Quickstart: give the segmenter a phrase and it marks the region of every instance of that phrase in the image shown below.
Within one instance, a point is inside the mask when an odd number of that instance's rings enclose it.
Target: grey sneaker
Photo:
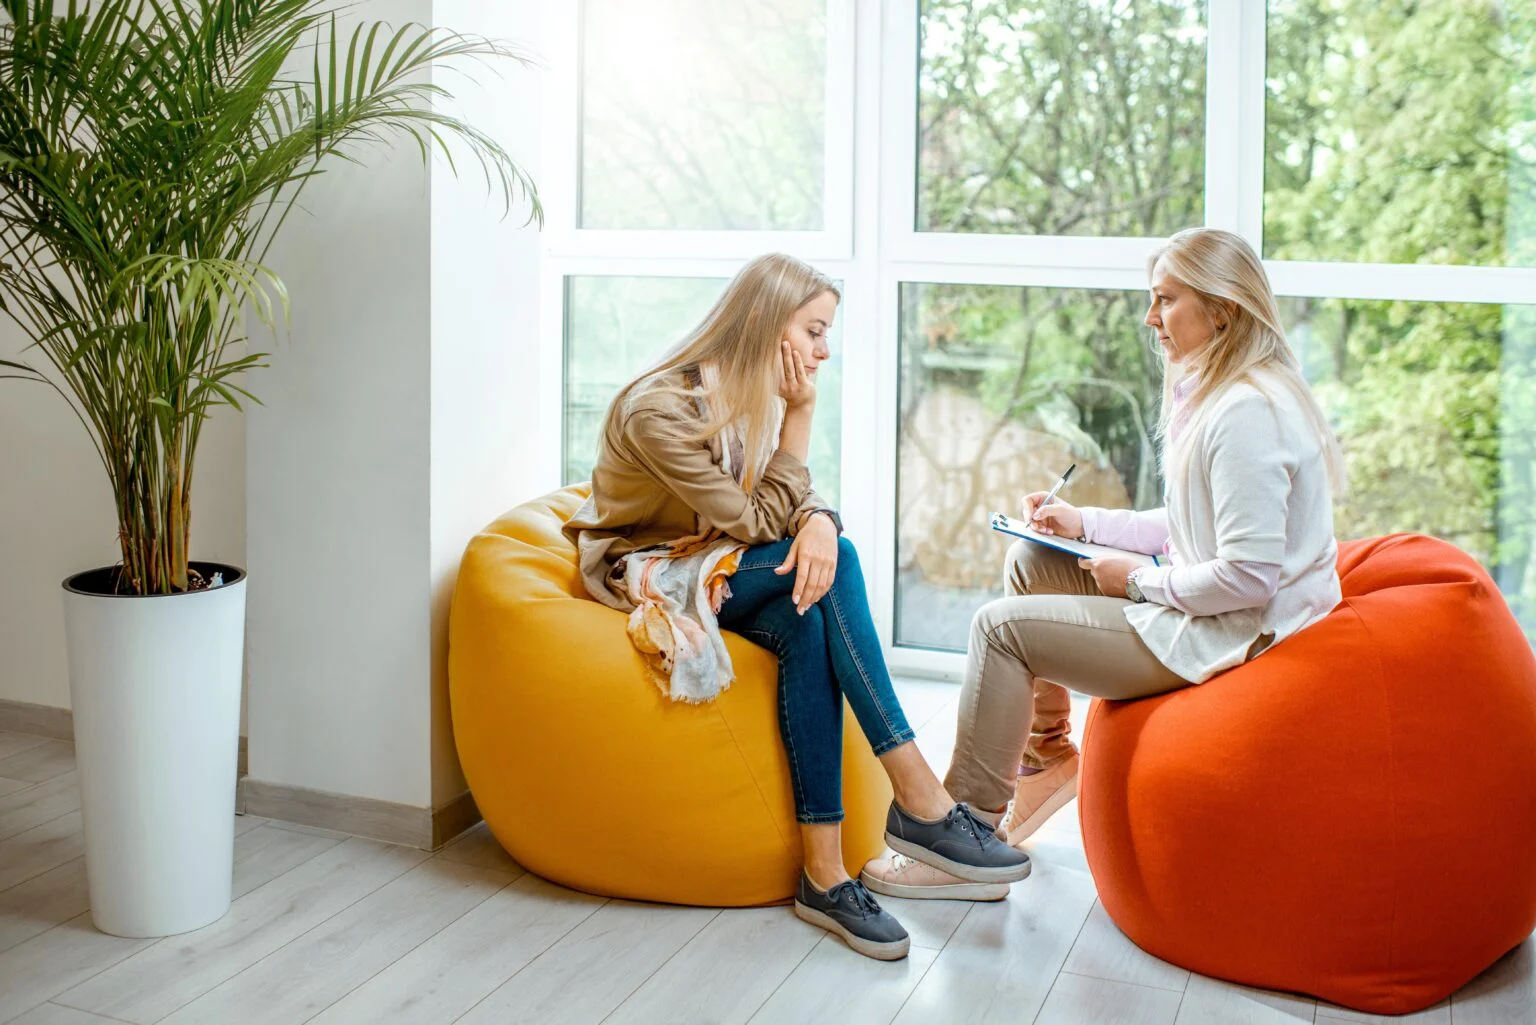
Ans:
[[[1028,855],[998,838],[993,827],[978,818],[964,802],[956,804],[944,818],[933,822],[925,822],[909,815],[893,801],[888,812],[885,838],[888,845],[896,852],[970,882],[986,883],[1019,881],[1029,875],[1031,867]]]
[[[896,918],[882,909],[863,884],[855,880],[846,881],[823,893],[816,888],[802,871],[794,907],[796,917],[840,936],[854,951],[879,960],[898,960],[909,955],[910,936]]]

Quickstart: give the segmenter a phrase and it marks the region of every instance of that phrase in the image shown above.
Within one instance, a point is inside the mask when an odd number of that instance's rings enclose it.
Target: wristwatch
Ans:
[[[809,522],[810,517],[819,513],[824,513],[828,515],[834,524],[837,533],[840,537],[844,531],[843,524],[839,515],[836,510],[826,507],[813,510],[806,515],[802,523]]]
[[[1127,597],[1134,602],[1139,603],[1143,603],[1148,600],[1141,590],[1136,580],[1136,574],[1139,570],[1132,572],[1127,578],[1125,588]]]

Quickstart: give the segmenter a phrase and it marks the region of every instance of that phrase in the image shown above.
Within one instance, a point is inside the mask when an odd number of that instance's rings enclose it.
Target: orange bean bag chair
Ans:
[[[1342,543],[1338,560],[1344,601],[1327,617],[1253,661],[1201,685],[1137,702],[1094,702],[1086,728],[1078,807],[1086,855],[1105,909],[1128,937],[1154,955],[1199,973],[1257,987],[1300,992],[1362,1011],[1387,1015],[1421,1010],[1445,998],[1531,934],[1536,924],[1536,656],[1491,579],[1472,558],[1451,545],[1419,534]]]
[[[461,565],[449,618],[449,677],[452,720],[459,758],[478,808],[495,837],[518,862],[544,878],[590,893],[641,900],[713,906],[751,906],[791,898],[799,876],[801,851],[788,767],[777,726],[777,661],[770,653],[731,633],[724,635],[738,678],[717,700],[698,706],[672,702],[652,683],[626,633],[627,617],[589,598],[577,573],[577,552],[560,530],[589,492],[582,484],[516,507],[470,541]],[[853,718],[845,708],[843,850],[851,874],[883,851],[884,814],[892,796],[888,780]]]

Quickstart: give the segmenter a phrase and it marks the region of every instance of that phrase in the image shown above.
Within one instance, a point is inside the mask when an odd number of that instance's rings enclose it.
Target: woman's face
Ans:
[[[791,318],[784,331],[783,340],[788,342],[794,352],[799,354],[808,374],[814,377],[820,364],[830,358],[827,338],[837,310],[838,300],[832,292],[824,292],[798,309]]]
[[[1143,322],[1154,329],[1165,354],[1171,363],[1182,364],[1205,349],[1218,326],[1203,306],[1198,294],[1167,273],[1160,259],[1153,267],[1150,286],[1151,302]]]

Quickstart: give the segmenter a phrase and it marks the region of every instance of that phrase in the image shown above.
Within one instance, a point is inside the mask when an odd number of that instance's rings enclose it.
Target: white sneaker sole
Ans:
[[[883,943],[856,936],[828,915],[805,905],[796,900],[793,911],[800,919],[841,937],[849,947],[859,953],[874,959],[889,961],[899,960],[909,955],[910,937],[905,937],[901,940]]]
[[[1026,861],[1020,866],[979,867],[956,862],[887,831],[884,840],[893,851],[973,883],[1012,883],[1026,878],[1031,872],[1031,863]]]
[[[1003,900],[1009,895],[1011,883],[961,883],[918,886],[882,881],[866,872],[861,872],[861,882],[870,890],[889,896],[913,899],[942,899],[986,902]]]
[[[1008,829],[1006,843],[1015,846],[1032,836],[1048,819],[1077,796],[1077,774],[1070,781],[1064,784],[1053,793],[1050,798],[1025,821]]]

